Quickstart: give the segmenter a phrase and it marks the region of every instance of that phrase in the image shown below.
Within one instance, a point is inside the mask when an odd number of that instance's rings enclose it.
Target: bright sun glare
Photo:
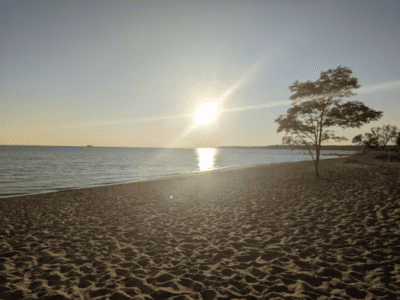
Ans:
[[[212,102],[203,104],[197,109],[196,114],[196,124],[206,124],[211,122],[217,117],[218,113],[218,103],[216,102]]]

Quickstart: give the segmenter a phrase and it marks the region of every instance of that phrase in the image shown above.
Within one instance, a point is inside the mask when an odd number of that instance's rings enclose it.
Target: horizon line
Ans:
[[[64,145],[0,145],[0,147],[13,146],[20,146],[24,147],[25,146],[48,147],[72,147],[95,148],[152,148],[175,149],[186,149],[209,148],[217,148],[232,147],[253,148],[257,148],[277,146],[282,147],[290,147],[290,145],[276,144],[269,145],[260,145],[254,146],[248,145],[244,146],[236,145],[208,146],[194,147],[174,147],[152,146],[100,146],[90,145],[90,147],[87,145],[68,146]],[[342,146],[349,147],[347,146],[356,147],[365,147],[362,145],[358,145],[346,144],[342,145],[338,144],[332,144],[328,145],[321,145],[322,147],[331,146]],[[385,145],[388,146],[397,146],[395,145]],[[306,147],[304,146],[297,146],[300,147]]]

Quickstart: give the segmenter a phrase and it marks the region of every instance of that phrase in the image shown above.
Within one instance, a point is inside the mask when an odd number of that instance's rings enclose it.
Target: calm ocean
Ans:
[[[29,194],[45,193],[68,189],[75,189],[138,181],[171,175],[198,172],[228,167],[256,164],[289,162],[313,160],[306,150],[294,150],[218,148],[178,149],[152,148],[118,148],[96,147],[57,147],[35,146],[0,146],[0,198],[11,197]],[[355,151],[335,151],[323,150],[321,159],[338,158],[333,153],[351,154]]]

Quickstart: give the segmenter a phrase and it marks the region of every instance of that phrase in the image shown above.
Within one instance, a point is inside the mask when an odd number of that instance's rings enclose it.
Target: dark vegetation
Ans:
[[[398,143],[398,139],[400,139],[400,134],[397,130],[397,126],[386,125],[381,128],[377,127],[373,127],[370,132],[365,133],[364,135],[360,134],[354,137],[352,141],[355,144],[362,145],[366,147],[364,148],[375,150],[384,150],[389,142],[394,142]]]
[[[358,101],[347,102],[342,104],[342,98],[357,95],[351,90],[359,88],[358,79],[350,76],[352,72],[349,68],[340,66],[334,70],[330,69],[325,72],[321,72],[320,78],[314,82],[309,81],[302,83],[296,81],[289,88],[294,94],[290,98],[293,102],[293,106],[288,110],[286,115],[281,115],[275,120],[279,125],[277,132],[285,131],[286,135],[282,139],[282,145],[287,145],[295,149],[303,146],[308,150],[314,162],[315,168],[315,174],[318,179],[319,175],[318,168],[322,143],[331,140],[338,142],[349,140],[344,137],[336,136],[332,130],[326,130],[326,128],[337,126],[344,129],[349,128],[359,128],[363,125],[381,118],[382,112],[371,109]],[[316,150],[316,155],[315,159],[311,150]]]
[[[377,128],[375,127],[371,129],[371,133],[359,134],[353,138],[352,142],[359,145],[363,145],[364,149],[356,154],[370,159],[381,160],[396,161],[400,161],[400,132],[397,131],[397,127],[395,126],[386,125],[381,128]],[[390,142],[396,143],[394,146],[386,146]]]
[[[364,149],[364,146],[356,145],[321,145],[320,151],[321,150],[327,150],[346,151],[360,151]],[[223,148],[254,149],[292,149],[292,147],[284,145],[272,145],[268,146],[221,146],[217,148]],[[295,148],[297,149],[304,150],[307,150],[307,146],[299,146]]]
[[[394,148],[389,151],[384,151],[367,149],[360,151],[352,155],[360,156],[364,156],[375,159],[384,159],[388,160],[390,155],[390,158],[395,160],[398,158],[400,158],[400,154],[398,150]]]

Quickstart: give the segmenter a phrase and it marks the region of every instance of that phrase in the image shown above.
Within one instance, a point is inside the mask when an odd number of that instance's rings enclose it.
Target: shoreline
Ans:
[[[130,184],[138,182],[145,182],[149,181],[165,179],[174,178],[178,176],[189,176],[197,174],[201,174],[209,172],[212,172],[229,169],[236,170],[236,169],[240,170],[242,168],[249,168],[265,166],[274,165],[293,163],[306,162],[312,162],[312,160],[303,161],[287,162],[274,163],[254,164],[235,166],[222,167],[217,169],[208,170],[204,171],[195,171],[187,173],[177,173],[162,175],[158,177],[133,181],[124,182],[120,183],[113,183],[105,184],[97,186],[77,188],[72,187],[70,188],[54,188],[54,190],[58,190],[60,191],[41,192],[30,194],[29,193],[23,194],[14,193],[9,195],[5,194],[0,194],[0,200],[5,199],[38,195],[54,193],[58,193],[62,191],[77,190],[85,189],[98,188],[116,185],[126,184]],[[326,160],[333,160],[348,157],[348,155],[336,155],[340,157],[330,158],[324,158],[319,161]]]
[[[0,198],[0,299],[87,299],[213,299],[265,299],[284,297],[320,299],[377,298],[384,296],[395,299],[400,297],[400,269],[396,267],[400,262],[400,214],[398,170],[356,163],[345,163],[346,159],[339,158],[320,161],[321,179],[316,179],[308,161],[247,166],[131,183],[11,198]]]

